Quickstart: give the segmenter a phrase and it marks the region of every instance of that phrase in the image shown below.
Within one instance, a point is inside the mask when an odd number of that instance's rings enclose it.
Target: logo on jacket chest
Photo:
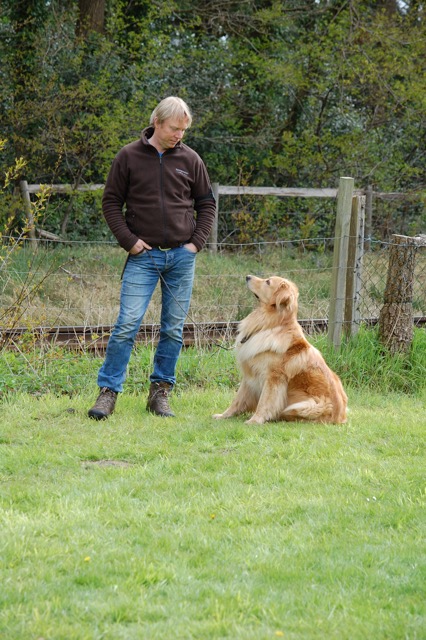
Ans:
[[[177,168],[174,170],[178,173],[187,177],[189,176],[189,172],[185,170],[178,168]]]

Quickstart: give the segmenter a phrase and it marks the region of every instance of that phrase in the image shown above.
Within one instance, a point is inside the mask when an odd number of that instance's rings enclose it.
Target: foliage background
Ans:
[[[24,178],[33,183],[104,183],[111,160],[121,146],[138,137],[157,101],[167,95],[177,94],[186,99],[196,115],[187,140],[205,159],[212,181],[229,184],[323,187],[336,187],[339,175],[352,175],[359,189],[371,184],[377,191],[423,191],[425,170],[425,21],[422,1],[307,0],[303,2],[264,0],[149,2],[145,0],[3,0],[1,6],[1,43],[0,103],[4,137],[9,141],[2,156],[5,168],[23,155],[27,162]],[[84,238],[105,235],[98,199],[88,198],[58,200],[47,211],[44,228]],[[327,227],[328,211],[301,212],[299,223]],[[285,219],[287,204],[281,203],[274,215]],[[421,204],[409,215],[421,217]]]

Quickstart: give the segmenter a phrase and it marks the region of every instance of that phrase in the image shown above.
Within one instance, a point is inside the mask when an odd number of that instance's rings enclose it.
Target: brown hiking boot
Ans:
[[[117,397],[117,393],[106,387],[102,387],[100,393],[95,404],[88,412],[89,417],[98,420],[106,419],[114,410]]]
[[[150,412],[163,417],[172,417],[175,415],[171,410],[168,403],[168,398],[173,386],[166,382],[159,382],[157,383],[151,383],[149,393],[146,409]]]

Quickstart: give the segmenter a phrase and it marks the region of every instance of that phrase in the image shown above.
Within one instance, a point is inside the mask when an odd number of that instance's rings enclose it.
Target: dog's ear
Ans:
[[[282,311],[292,312],[297,308],[297,304],[298,292],[296,288],[290,287],[286,284],[282,283],[276,293],[275,299],[275,303],[277,310]]]

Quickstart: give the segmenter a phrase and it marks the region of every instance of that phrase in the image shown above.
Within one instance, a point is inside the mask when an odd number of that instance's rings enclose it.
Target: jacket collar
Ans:
[[[141,140],[144,145],[147,146],[151,147],[151,146],[148,140],[151,138],[154,132],[154,127],[150,125],[142,130],[141,136]],[[179,148],[181,148],[182,144],[181,140],[175,145],[174,149]],[[171,152],[172,149],[167,150]]]

